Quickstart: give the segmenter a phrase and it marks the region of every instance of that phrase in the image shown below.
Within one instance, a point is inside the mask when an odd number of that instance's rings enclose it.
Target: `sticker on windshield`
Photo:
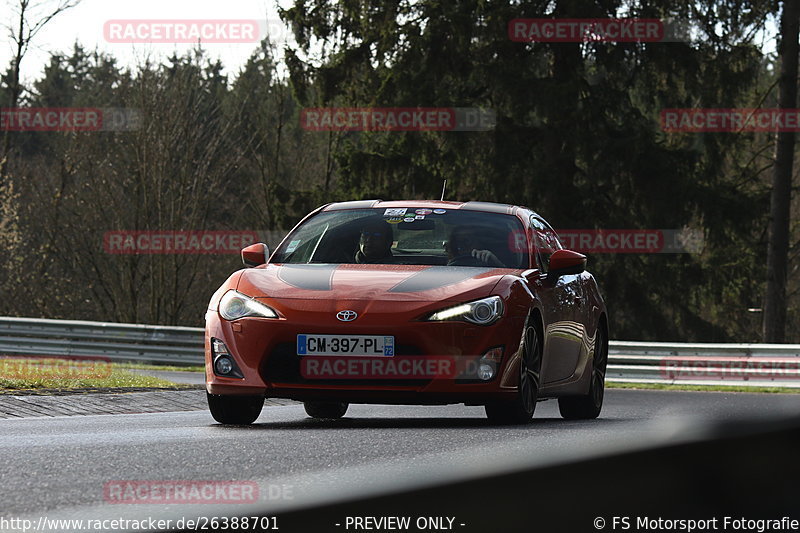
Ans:
[[[297,239],[299,240],[294,240],[289,243],[286,250],[286,253],[291,253],[295,251],[301,242],[301,240]]]
[[[385,219],[387,220],[385,221],[391,224],[397,224],[403,221],[403,218],[401,217],[394,217],[392,218]]]
[[[428,215],[432,213],[433,211],[429,209],[418,209],[414,212],[418,215]]]
[[[406,217],[405,219],[404,217],[404,222],[409,223],[416,221],[414,217]]]
[[[384,213],[384,216],[391,217],[402,216],[406,214],[407,210],[407,208],[387,208]]]
[[[425,216],[423,215],[416,215],[414,218],[417,220],[424,220],[425,218]]]
[[[433,213],[439,215],[447,213],[445,209],[435,209],[434,208]]]

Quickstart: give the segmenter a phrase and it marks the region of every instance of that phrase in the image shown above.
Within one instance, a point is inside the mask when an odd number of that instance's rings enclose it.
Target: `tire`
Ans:
[[[561,416],[566,419],[575,420],[593,419],[598,417],[602,409],[604,393],[604,384],[608,355],[608,345],[604,328],[601,324],[598,328],[593,359],[592,372],[589,391],[586,395],[559,398],[558,403]]]
[[[349,405],[349,403],[335,402],[312,401],[314,402],[304,402],[304,407],[306,412],[310,417],[320,419],[338,419],[343,417],[347,412]]]
[[[542,345],[539,332],[534,325],[527,325],[523,342],[523,354],[520,360],[520,367],[518,391],[513,400],[502,402],[494,402],[485,405],[486,416],[491,422],[506,425],[512,424],[516,425],[530,423],[534,414],[540,386],[540,374],[542,359]]]
[[[222,424],[233,425],[248,425],[253,423],[260,415],[265,399],[263,396],[251,396],[217,395],[207,393],[207,400],[212,417],[218,422]]]

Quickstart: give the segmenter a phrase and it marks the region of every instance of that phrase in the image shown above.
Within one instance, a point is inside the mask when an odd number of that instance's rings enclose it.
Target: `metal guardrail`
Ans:
[[[78,357],[82,356],[103,357],[118,361],[169,363],[175,365],[203,365],[203,330],[200,328],[97,322],[5,317],[0,317],[0,354],[13,355],[45,355]]]
[[[699,385],[721,385],[800,388],[800,345],[792,344],[679,343],[661,343],[618,341],[611,341],[609,348],[609,361],[606,380],[612,382]]]
[[[610,341],[607,377],[608,382],[786,387],[800,388],[800,345],[780,344],[653,343],[649,342]],[[0,317],[0,354],[11,355],[94,356],[119,361],[166,363],[176,365],[203,365],[203,328],[24,318]]]

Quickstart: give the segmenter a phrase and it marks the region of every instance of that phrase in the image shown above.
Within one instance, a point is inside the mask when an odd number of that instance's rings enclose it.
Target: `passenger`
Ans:
[[[478,234],[481,228],[475,227],[458,226],[452,231],[446,245],[446,249],[448,256],[448,266],[484,266],[503,267],[505,266],[494,253],[486,249],[480,249]]]
[[[393,234],[391,225],[384,221],[374,221],[363,228],[360,235],[359,244],[359,248],[355,255],[355,262],[362,264],[378,264],[385,263],[392,264],[394,258],[391,248],[393,241]]]

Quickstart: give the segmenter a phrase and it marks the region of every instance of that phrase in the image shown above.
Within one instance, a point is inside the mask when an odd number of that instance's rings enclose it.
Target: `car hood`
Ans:
[[[269,264],[262,267],[244,270],[236,290],[256,298],[362,300],[407,301],[439,301],[468,298],[480,298],[490,295],[493,288],[509,270],[487,267],[429,266],[403,265],[316,264]]]

